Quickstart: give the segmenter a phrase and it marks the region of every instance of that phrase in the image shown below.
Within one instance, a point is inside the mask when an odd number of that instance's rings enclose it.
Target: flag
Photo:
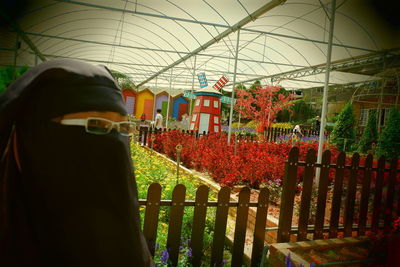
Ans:
[[[216,83],[213,87],[218,90],[220,90],[229,80],[224,76],[222,76]]]
[[[199,80],[200,86],[202,88],[207,86],[208,85],[205,73],[201,73],[197,75]]]

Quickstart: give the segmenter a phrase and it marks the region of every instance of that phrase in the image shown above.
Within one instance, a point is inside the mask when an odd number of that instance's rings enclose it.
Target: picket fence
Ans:
[[[323,154],[321,164],[316,163],[316,151],[311,149],[307,153],[305,161],[299,161],[299,151],[298,147],[292,147],[285,168],[280,207],[279,223],[277,227],[266,227],[269,193],[266,188],[261,189],[258,202],[249,202],[250,188],[241,188],[238,202],[230,202],[230,188],[224,187],[218,192],[218,201],[208,201],[208,194],[209,190],[207,186],[200,186],[197,191],[195,200],[185,200],[185,186],[177,185],[173,191],[172,200],[161,200],[161,186],[153,183],[148,190],[147,200],[140,200],[140,205],[146,206],[144,222],[144,234],[153,255],[157,233],[158,216],[161,206],[171,206],[167,245],[173,265],[177,266],[184,208],[188,206],[194,206],[193,226],[191,240],[193,255],[192,261],[194,266],[200,266],[200,261],[202,254],[205,219],[207,208],[216,208],[215,226],[211,260],[211,266],[219,266],[222,261],[228,214],[229,208],[236,208],[236,219],[233,249],[232,266],[242,266],[246,230],[248,223],[249,207],[257,208],[255,227],[253,232],[254,240],[251,261],[251,266],[258,266],[262,257],[266,231],[277,231],[277,242],[301,241],[310,239],[335,238],[342,232],[344,237],[365,235],[367,231],[376,232],[381,229],[389,232],[394,218],[400,215],[400,189],[398,176],[399,172],[397,158],[391,161],[390,168],[386,168],[384,156],[379,158],[377,166],[373,166],[373,155],[367,155],[364,166],[360,166],[360,157],[357,152],[352,156],[350,165],[346,165],[346,154],[342,152],[338,154],[336,163],[331,164],[331,152],[326,150]],[[304,168],[299,218],[298,224],[292,226],[295,194],[298,181],[298,168]],[[309,221],[313,190],[316,168],[320,168],[316,205],[315,223],[310,226]],[[326,218],[328,187],[330,182],[328,173],[334,168],[333,191],[329,218]],[[344,215],[344,224],[339,224],[340,214]],[[360,200],[356,202],[356,190],[360,191]],[[368,214],[372,214],[372,218],[367,225]],[[355,219],[355,207],[358,211]],[[363,179],[359,179],[362,173]],[[329,223],[325,224],[328,219]]]
[[[346,156],[344,152],[339,153],[336,164],[331,164],[331,152],[328,150],[323,153],[321,164],[316,163],[316,151],[311,149],[307,153],[305,162],[299,161],[299,151],[298,147],[293,147],[289,154],[288,160],[285,164],[285,173],[283,183],[283,189],[281,197],[277,242],[287,242],[291,240],[291,234],[295,235],[298,242],[309,239],[308,233],[313,233],[312,239],[324,239],[324,233],[328,234],[329,238],[336,238],[339,232],[343,232],[344,237],[359,235],[365,235],[366,231],[377,232],[379,228],[389,232],[394,218],[400,215],[400,192],[398,175],[399,171],[397,158],[392,159],[389,169],[385,167],[385,157],[380,157],[377,166],[373,166],[373,155],[367,155],[364,166],[360,166],[360,157],[358,153],[353,154],[350,165],[345,164]],[[298,225],[292,226],[294,201],[298,178],[298,167],[304,167],[304,173]],[[321,169],[318,186],[315,225],[309,225],[310,208],[312,199],[313,178],[317,167]],[[335,176],[333,182],[333,192],[329,218],[325,218],[330,169],[335,169]],[[359,202],[356,206],[356,193],[358,187],[361,191]],[[344,215],[344,223],[339,225],[340,213]],[[372,213],[371,224],[367,224],[368,213]],[[345,200],[342,206],[342,196],[344,192]],[[355,207],[359,211],[355,219]],[[360,176],[362,172],[363,177],[361,182]],[[323,223],[329,220],[329,224]],[[266,230],[276,230],[270,228]],[[388,177],[385,179],[386,172]]]
[[[250,202],[250,189],[245,187],[240,190],[238,201],[230,201],[230,193],[231,189],[228,187],[222,187],[218,194],[218,201],[208,201],[209,188],[204,185],[200,186],[197,190],[195,200],[185,200],[186,187],[181,184],[176,185],[173,191],[171,200],[161,200],[161,185],[155,182],[149,186],[146,200],[139,200],[140,205],[146,206],[145,212],[143,232],[151,253],[154,257],[160,208],[165,205],[170,207],[169,223],[167,241],[167,247],[169,254],[169,258],[173,266],[177,266],[181,239],[182,222],[185,208],[189,206],[194,207],[193,224],[190,242],[192,250],[192,262],[193,266],[200,266],[203,247],[203,240],[207,208],[216,208],[215,223],[210,266],[221,266],[223,261],[223,255],[229,208],[236,208],[236,217],[234,237],[232,252],[231,266],[242,266],[247,225],[248,221],[249,207],[255,207],[257,210],[253,235],[253,241],[251,261],[251,266],[258,266],[261,260],[264,246],[265,234],[265,228],[267,216],[269,193],[266,188],[261,190],[258,198],[258,202]]]

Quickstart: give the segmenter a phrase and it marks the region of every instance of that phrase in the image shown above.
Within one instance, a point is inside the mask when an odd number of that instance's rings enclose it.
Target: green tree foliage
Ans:
[[[113,76],[116,80],[118,84],[121,88],[122,89],[126,89],[135,90],[135,85],[127,75],[117,71],[113,70],[111,70],[111,72]]]
[[[313,109],[311,105],[307,104],[303,99],[300,99],[292,101],[293,105],[284,110],[280,111],[277,116],[277,121],[282,122],[294,121],[299,122],[304,122],[311,118],[315,117],[316,113],[315,109]]]
[[[355,122],[355,118],[353,112],[353,105],[349,103],[345,105],[345,106],[339,115],[337,120],[333,128],[331,136],[331,142],[337,146],[340,150],[345,151],[350,151],[351,145],[354,144],[355,138],[355,132],[354,128]]]
[[[17,67],[15,70],[15,76],[14,73],[14,68],[11,66],[7,66],[7,67],[0,69],[0,93],[2,93],[13,81],[24,73],[28,70],[28,67]]]
[[[377,152],[378,156],[384,155],[388,161],[395,157],[399,157],[400,153],[400,114],[398,110],[393,107],[390,111],[387,123],[385,127],[381,133],[378,140]]]
[[[368,121],[363,133],[360,139],[360,141],[358,145],[358,151],[361,153],[365,153],[372,148],[372,143],[376,144],[378,139],[377,122],[377,115],[375,110],[370,110],[368,117]]]

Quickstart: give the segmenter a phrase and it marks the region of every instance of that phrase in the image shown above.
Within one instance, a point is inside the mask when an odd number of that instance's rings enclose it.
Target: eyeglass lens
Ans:
[[[95,118],[89,118],[87,121],[87,125],[86,129],[88,133],[99,134],[105,134],[110,132],[114,125],[115,124],[117,124],[117,129],[120,133],[120,134],[128,136],[129,135],[133,134],[135,127],[134,123],[128,122],[123,122],[115,123],[111,121],[105,119]]]

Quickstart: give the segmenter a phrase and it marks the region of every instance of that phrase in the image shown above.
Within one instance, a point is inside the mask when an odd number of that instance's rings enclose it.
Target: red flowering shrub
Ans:
[[[256,188],[265,183],[273,182],[278,185],[282,183],[284,172],[284,168],[292,145],[290,142],[274,143],[266,142],[255,142],[241,141],[236,144],[236,156],[234,140],[232,140],[231,145],[227,145],[227,138],[226,134],[212,134],[198,138],[193,135],[183,133],[175,130],[167,132],[158,133],[153,144],[153,148],[157,151],[165,154],[176,161],[176,145],[182,144],[181,161],[184,166],[208,173],[213,179],[221,184],[232,186],[239,184],[244,184]],[[296,143],[300,150],[299,159],[303,162],[309,149],[318,150],[318,142],[301,142]],[[331,163],[335,164],[339,153],[338,149],[332,146],[323,148],[331,150]],[[303,180],[304,167],[298,167],[298,176],[299,182]],[[357,182],[362,183],[364,175],[364,170],[359,170],[357,176]],[[336,170],[331,168],[329,174],[330,181],[334,181]],[[344,178],[346,182],[350,174],[350,170],[346,169]],[[346,157],[346,165],[351,165],[351,157]],[[364,166],[365,158],[361,156],[360,161],[360,166]],[[385,173],[384,185],[387,183],[388,173]],[[372,185],[375,181],[375,171],[372,174]],[[378,166],[375,160],[372,166]]]
[[[225,134],[211,134],[197,139],[192,135],[185,134],[178,131],[171,131],[160,134],[157,134],[153,146],[156,151],[163,153],[176,161],[176,144],[182,144],[181,160],[182,164],[190,168],[194,168],[200,171],[207,172],[213,179],[222,184],[227,185],[245,184],[257,188],[260,184],[272,181],[277,184],[281,184],[284,172],[284,164],[288,157],[289,152],[292,146],[289,142],[280,143],[260,142],[253,142],[241,141],[236,144],[236,156],[234,141],[228,147]],[[310,148],[317,150],[317,143],[311,143],[301,142],[297,144],[300,148],[300,159],[304,160],[307,152]],[[303,170],[299,167],[299,177],[302,177]],[[331,153],[336,156],[337,152],[334,148]]]

